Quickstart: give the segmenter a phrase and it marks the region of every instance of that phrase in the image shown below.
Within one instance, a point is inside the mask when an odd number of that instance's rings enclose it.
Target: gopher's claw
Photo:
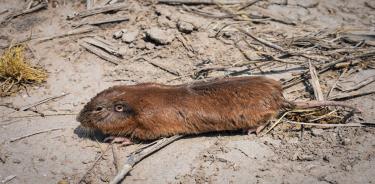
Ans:
[[[104,140],[104,142],[111,142],[112,144],[115,143],[120,143],[122,147],[123,146],[126,146],[134,144],[131,140],[125,137],[121,137],[109,136],[110,137],[106,137]]]

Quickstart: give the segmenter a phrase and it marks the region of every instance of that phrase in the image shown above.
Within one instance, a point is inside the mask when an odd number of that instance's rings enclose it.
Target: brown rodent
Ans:
[[[282,93],[282,88],[279,82],[274,80],[263,77],[238,77],[232,78],[218,79],[206,82],[200,82],[189,84],[171,86],[152,83],[147,83],[135,85],[130,85],[114,86],[99,93],[86,104],[78,116],[77,119],[83,127],[102,131],[103,133],[115,136],[124,136],[141,140],[150,140],[165,136],[180,134],[197,134],[205,132],[209,132],[229,130],[252,129],[265,124],[267,120],[276,115],[281,109],[290,104],[284,100]]]

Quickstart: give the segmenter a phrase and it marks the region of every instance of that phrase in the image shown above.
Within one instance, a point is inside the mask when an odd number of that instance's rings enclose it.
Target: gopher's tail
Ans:
[[[293,102],[289,101],[284,98],[284,100],[282,104],[282,109],[284,110],[288,110],[295,109],[296,108],[296,104]]]
[[[353,110],[353,111],[357,113],[361,113],[361,110],[357,107],[347,104],[343,102],[333,101],[315,101],[297,102],[292,102],[285,100],[283,107],[284,108],[289,110],[296,109],[303,109],[319,107],[335,106],[339,106],[349,108]]]

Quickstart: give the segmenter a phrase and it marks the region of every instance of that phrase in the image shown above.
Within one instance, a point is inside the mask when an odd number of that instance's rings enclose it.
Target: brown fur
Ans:
[[[217,79],[212,81],[181,85],[171,86],[152,83],[148,83],[135,85],[129,85],[115,86],[103,91],[96,96],[86,105],[77,118],[84,127],[100,130],[105,133],[117,136],[122,135],[128,136],[142,140],[149,140],[177,134],[194,134],[217,131],[247,129],[258,127],[277,114],[280,109],[283,108],[286,103],[282,95],[282,90],[281,85],[277,81],[263,77],[241,77],[235,78]],[[114,110],[115,104],[121,104],[126,109],[122,112],[118,112]],[[103,108],[99,111],[95,111],[99,106]]]

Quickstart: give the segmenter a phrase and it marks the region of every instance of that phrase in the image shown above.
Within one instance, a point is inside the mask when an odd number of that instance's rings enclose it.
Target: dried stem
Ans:
[[[110,183],[111,184],[117,184],[121,182],[129,171],[132,170],[133,166],[139,162],[146,157],[152,154],[166,146],[171,143],[183,137],[183,135],[176,135],[168,138],[164,138],[160,140],[155,141],[155,144],[148,149],[141,148],[141,150],[136,152],[135,154],[130,155],[120,171]]]

